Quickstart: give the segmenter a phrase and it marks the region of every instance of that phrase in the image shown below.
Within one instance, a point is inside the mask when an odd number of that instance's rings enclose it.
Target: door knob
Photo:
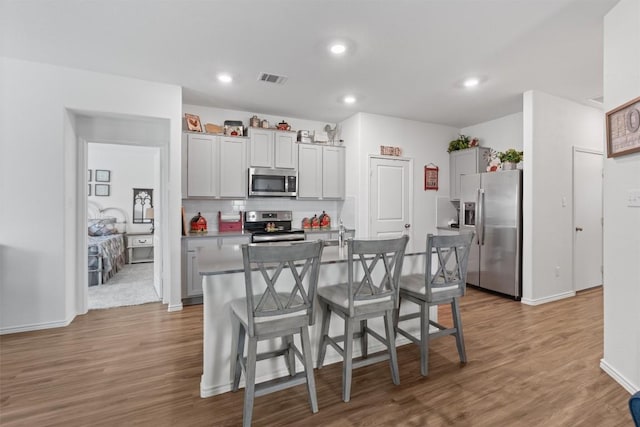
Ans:
[[[583,228],[581,227],[576,227],[575,230],[578,231],[583,231]]]
[[[404,227],[405,229],[409,229],[411,225],[409,224],[405,224]]]

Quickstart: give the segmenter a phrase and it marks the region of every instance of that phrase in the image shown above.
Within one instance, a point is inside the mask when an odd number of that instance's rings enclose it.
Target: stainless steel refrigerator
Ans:
[[[476,231],[468,262],[467,282],[472,285],[521,299],[522,290],[522,172],[517,170],[464,175],[461,178],[460,219],[461,232],[468,230]]]

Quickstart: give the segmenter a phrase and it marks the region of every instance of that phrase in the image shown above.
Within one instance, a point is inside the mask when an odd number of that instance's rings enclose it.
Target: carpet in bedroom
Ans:
[[[104,284],[96,286],[90,286],[88,293],[88,301],[89,309],[101,309],[142,304],[160,301],[153,285],[153,263],[141,263],[137,264],[127,264],[108,281]]]

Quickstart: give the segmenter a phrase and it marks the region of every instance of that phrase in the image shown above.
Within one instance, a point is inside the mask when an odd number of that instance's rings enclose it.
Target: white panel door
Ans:
[[[603,240],[602,217],[602,175],[603,161],[602,154],[597,152],[578,148],[574,148],[573,155],[573,196],[574,254],[573,263],[574,289],[577,291],[597,286],[602,285]]]
[[[393,159],[373,157],[370,160],[370,182],[369,186],[370,202],[370,219],[369,236],[373,238],[387,238],[398,237],[404,234],[411,236],[410,192],[411,162],[405,159]]]

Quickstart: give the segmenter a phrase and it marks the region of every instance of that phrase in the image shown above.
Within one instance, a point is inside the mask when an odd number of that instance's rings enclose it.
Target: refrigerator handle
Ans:
[[[478,241],[478,245],[484,245],[484,236],[485,232],[484,221],[484,189],[478,189],[476,208],[477,209],[476,216],[476,229]]]

